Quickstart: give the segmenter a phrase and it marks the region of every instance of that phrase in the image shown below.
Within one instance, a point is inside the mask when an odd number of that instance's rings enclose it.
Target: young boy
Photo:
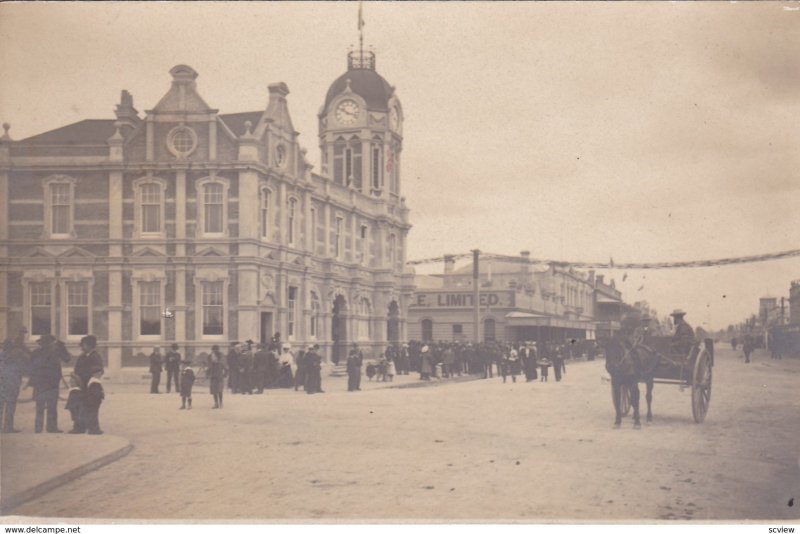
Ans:
[[[82,434],[86,432],[82,414],[84,399],[84,392],[81,387],[80,380],[75,374],[72,374],[69,381],[70,387],[67,400],[65,407],[70,413],[73,424],[73,428],[68,432],[71,434]]]
[[[91,377],[88,382],[86,389],[84,403],[84,422],[87,428],[88,434],[99,435],[104,433],[99,426],[99,409],[104,397],[104,390],[99,378],[103,375],[103,371],[102,367],[93,367],[91,371]]]
[[[195,380],[195,375],[193,371],[189,366],[192,361],[185,360],[181,362],[180,385],[180,391],[182,402],[180,409],[187,409],[187,402],[188,404],[188,409],[192,410],[192,400],[191,396],[193,384]]]

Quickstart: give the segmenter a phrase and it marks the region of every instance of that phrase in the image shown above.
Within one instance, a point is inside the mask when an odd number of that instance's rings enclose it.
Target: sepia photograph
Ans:
[[[0,15],[0,524],[25,527],[60,524],[79,534],[81,525],[375,525],[668,525],[734,525],[792,527],[800,514],[800,2],[397,2],[370,0],[315,2],[2,2]]]

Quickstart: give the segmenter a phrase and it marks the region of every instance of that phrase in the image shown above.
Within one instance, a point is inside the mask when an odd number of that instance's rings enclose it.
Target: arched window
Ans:
[[[221,237],[227,235],[227,226],[228,208],[227,204],[229,185],[228,181],[213,175],[196,182],[197,222],[197,237]]]
[[[380,194],[383,187],[383,165],[382,144],[381,139],[377,137],[373,139],[371,146],[371,159],[370,163],[371,175],[371,187],[374,194]]]
[[[44,181],[45,227],[45,232],[48,237],[61,238],[74,237],[74,198],[75,180],[69,176],[61,175],[54,175]]]
[[[146,176],[133,182],[136,206],[135,210],[135,232],[138,237],[163,237],[164,229],[164,216],[166,183],[161,179],[150,176]]]
[[[272,197],[272,193],[270,189],[266,188],[262,188],[260,202],[260,232],[262,238],[269,238],[269,234],[271,227],[270,221]]]
[[[346,186],[351,186],[358,190],[362,190],[362,144],[357,136],[352,136],[348,141],[340,137],[335,140],[334,147],[334,182]]]
[[[421,322],[421,331],[422,341],[433,341],[433,321],[430,319],[423,319]]]
[[[293,198],[289,198],[288,202],[287,219],[287,229],[288,245],[295,245],[296,231],[297,200],[298,199]]]
[[[491,318],[484,319],[484,341],[487,342],[496,340],[496,325],[495,320]]]
[[[395,270],[396,268],[396,252],[397,240],[395,234],[390,234],[388,241],[388,262],[390,269]]]

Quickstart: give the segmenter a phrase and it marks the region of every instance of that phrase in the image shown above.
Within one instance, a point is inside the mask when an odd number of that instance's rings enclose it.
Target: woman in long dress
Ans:
[[[421,357],[420,372],[420,380],[430,380],[430,375],[432,374],[433,370],[431,355],[429,349],[430,348],[426,345],[422,347],[420,357]]]

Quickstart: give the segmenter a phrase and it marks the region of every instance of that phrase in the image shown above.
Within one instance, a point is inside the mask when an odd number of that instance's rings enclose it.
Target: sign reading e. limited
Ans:
[[[416,292],[412,306],[415,307],[438,308],[469,308],[474,307],[474,295],[470,292]],[[482,307],[514,308],[514,292],[510,291],[495,292],[482,292],[479,296],[479,306]]]

